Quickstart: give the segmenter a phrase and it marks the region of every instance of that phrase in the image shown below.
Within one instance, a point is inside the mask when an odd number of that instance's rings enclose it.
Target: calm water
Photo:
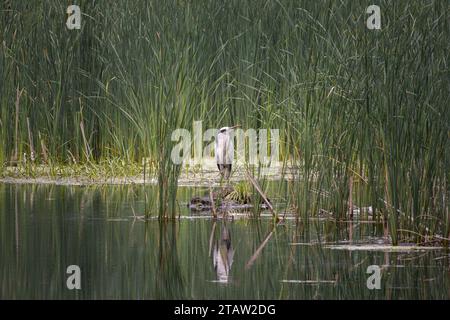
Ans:
[[[291,220],[274,228],[270,220],[235,219],[231,221],[214,220],[189,212],[184,203],[193,195],[202,193],[199,189],[180,188],[179,195],[182,218],[175,222],[160,223],[155,220],[145,223],[133,217],[144,213],[144,187],[128,186],[95,188],[91,187],[33,186],[0,185],[0,298],[63,299],[307,299],[448,299],[450,295],[449,253],[442,250],[392,253],[380,251],[348,251],[329,248],[328,244],[380,243],[384,241],[382,228],[374,224],[356,221],[352,224],[327,221],[312,221],[306,226]],[[68,290],[66,286],[66,267],[77,264],[81,269],[81,290]],[[379,265],[382,269],[381,290],[369,290],[366,283],[369,276],[366,272],[369,265]],[[258,256],[253,254],[270,233],[271,237]],[[146,193],[151,195],[152,189],[147,186]],[[146,206],[153,207],[150,198]],[[327,244],[318,245],[318,240]]]

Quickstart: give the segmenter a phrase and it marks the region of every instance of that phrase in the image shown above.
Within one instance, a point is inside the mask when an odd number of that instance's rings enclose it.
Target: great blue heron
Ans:
[[[231,172],[232,163],[234,154],[234,148],[232,132],[234,128],[241,127],[238,125],[230,127],[222,127],[219,131],[216,138],[215,145],[215,157],[217,165],[222,177],[226,179],[229,179]]]

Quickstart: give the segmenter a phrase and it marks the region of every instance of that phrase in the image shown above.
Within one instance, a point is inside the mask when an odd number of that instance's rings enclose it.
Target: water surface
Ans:
[[[145,207],[152,209],[152,187],[130,186],[82,187],[39,185],[0,185],[0,299],[24,298],[29,299],[305,299],[448,299],[450,295],[449,253],[444,250],[427,250],[391,252],[384,250],[336,250],[333,246],[368,244],[383,245],[389,240],[383,237],[383,228],[371,222],[338,223],[328,220],[312,220],[307,225],[291,219],[275,227],[270,219],[236,219],[229,221],[211,219],[208,214],[192,214],[185,205],[192,195],[202,193],[201,189],[181,188],[178,195],[181,214],[179,221],[162,223],[155,220],[144,222],[134,216],[143,214]],[[66,267],[77,264],[81,270],[81,290],[69,290],[66,286]],[[371,265],[381,266],[381,290],[368,290],[366,269]],[[267,237],[269,239],[258,256],[254,254]]]

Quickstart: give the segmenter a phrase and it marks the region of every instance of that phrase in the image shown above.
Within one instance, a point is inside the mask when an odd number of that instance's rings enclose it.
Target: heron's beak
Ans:
[[[240,128],[242,126],[240,125],[237,125],[230,127],[230,129]]]

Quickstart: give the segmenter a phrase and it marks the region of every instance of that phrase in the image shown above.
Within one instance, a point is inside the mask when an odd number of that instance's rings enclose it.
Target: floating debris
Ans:
[[[192,211],[210,211],[214,209],[224,211],[237,210],[241,210],[250,209],[255,205],[251,203],[251,198],[247,195],[240,197],[235,196],[236,190],[232,187],[225,187],[215,192],[211,191],[205,196],[197,196],[193,197],[187,205]],[[261,209],[267,209],[269,208],[265,202],[262,199],[260,205]]]
[[[408,245],[401,245],[397,246],[389,245],[382,245],[372,244],[370,245],[328,245],[323,247],[327,249],[337,250],[360,251],[375,251],[398,252],[422,251],[430,250],[443,250],[443,247],[426,246]]]
[[[282,280],[279,282],[287,283],[306,284],[316,285],[319,284],[335,284],[338,282],[335,280]]]

